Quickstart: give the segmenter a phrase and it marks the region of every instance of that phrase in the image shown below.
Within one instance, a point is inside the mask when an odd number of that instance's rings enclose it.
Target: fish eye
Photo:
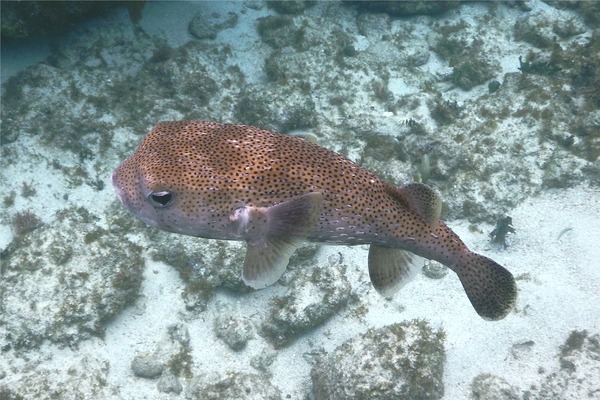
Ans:
[[[148,197],[153,204],[158,207],[165,207],[171,204],[173,197],[172,193],[168,191],[160,191],[158,192],[151,192],[148,196]]]

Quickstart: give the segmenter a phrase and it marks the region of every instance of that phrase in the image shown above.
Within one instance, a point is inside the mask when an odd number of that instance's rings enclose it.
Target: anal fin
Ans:
[[[401,289],[404,285],[412,280],[421,270],[424,264],[424,259],[410,252],[401,249],[378,246],[372,244],[369,249],[368,264],[370,279],[375,289],[383,296],[387,298],[391,297]]]

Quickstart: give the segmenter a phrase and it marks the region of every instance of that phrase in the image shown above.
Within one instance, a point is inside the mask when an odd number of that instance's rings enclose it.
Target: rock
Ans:
[[[371,58],[370,62],[376,62],[382,65],[386,65],[393,69],[400,69],[403,67],[416,67],[426,64],[431,54],[427,48],[419,47],[414,47],[409,44],[409,39],[402,40],[402,46],[399,39],[397,44],[391,41],[383,41],[375,43],[368,48],[365,53],[365,57]],[[411,39],[410,42],[418,42]]]
[[[562,346],[559,355],[559,369],[547,375],[538,390],[531,389],[530,400],[559,399],[580,399],[595,398],[600,392],[600,333],[591,334],[587,331],[573,331]]]
[[[422,271],[425,276],[432,279],[440,279],[444,277],[448,274],[449,268],[438,262],[432,260],[428,260],[425,264]]]
[[[300,32],[300,27],[295,23],[294,19],[288,16],[278,16],[273,15],[264,17],[258,19],[257,30],[263,42],[271,46],[276,49],[282,48],[288,46],[294,46],[296,43]]]
[[[457,7],[460,5],[460,1],[365,1],[343,0],[343,3],[356,6],[360,9],[369,12],[383,12],[396,17],[400,16],[423,15],[436,15]]]
[[[182,390],[182,386],[177,377],[172,372],[168,372],[161,375],[158,381],[157,386],[159,391],[165,393],[171,393],[180,394]]]
[[[491,374],[481,374],[475,377],[471,385],[471,393],[470,398],[474,400],[521,400],[520,390],[511,385],[502,378]]]
[[[107,234],[106,230],[97,225],[98,217],[82,207],[72,207],[59,212],[52,222],[46,224],[31,232],[16,237],[3,253],[0,267],[2,271],[2,294],[3,322],[0,326],[0,337],[5,338],[4,346],[15,349],[33,348],[48,340],[61,346],[73,346],[81,341],[104,333],[103,323],[117,314],[135,301],[139,294],[144,266],[140,248],[124,237]]]
[[[495,74],[501,70],[500,64],[497,59],[493,54],[493,44],[482,38],[473,39],[471,27],[463,22],[455,25],[447,26],[435,31],[432,31],[429,37],[432,47],[440,56],[447,60],[450,67],[452,67],[452,71],[447,77],[452,83],[463,89],[468,90],[478,85],[485,83],[494,78]]]
[[[202,376],[197,378],[191,382],[186,392],[186,399],[211,400],[225,399],[232,400],[246,400],[250,399],[271,400],[282,400],[281,392],[268,379],[261,375],[230,372],[226,377]]]
[[[216,336],[225,342],[232,350],[237,351],[242,350],[246,345],[248,341],[254,337],[254,331],[252,323],[249,318],[239,315],[238,315],[230,310],[224,310],[219,312],[214,322],[213,330]]]
[[[188,28],[189,33],[198,39],[215,39],[218,33],[222,30],[235,27],[239,18],[237,14],[232,11],[225,15],[215,12],[209,14],[201,12],[196,14],[190,22]]]
[[[351,287],[346,275],[346,267],[339,264],[324,267],[306,268],[298,272],[290,282],[288,292],[283,296],[273,299],[269,317],[262,323],[261,332],[275,347],[281,347],[290,344],[294,339],[308,331],[322,324],[347,303],[351,292]]]
[[[389,34],[392,24],[390,16],[384,13],[359,13],[357,16],[357,25],[359,33],[373,41],[380,41],[385,36]]]
[[[275,1],[268,1],[267,6],[272,9],[273,9],[279,13],[286,14],[299,14],[303,12],[308,8],[314,6],[317,2],[313,0],[277,0]]]
[[[514,35],[516,40],[525,41],[539,48],[550,48],[560,36],[565,37],[569,37],[585,31],[585,27],[578,19],[571,17],[566,17],[565,15],[548,17],[549,15],[542,13],[532,14],[528,14],[516,22],[514,28]]]
[[[501,87],[501,83],[500,82],[496,80],[493,80],[488,83],[488,89],[489,93],[494,93]]]
[[[148,232],[154,244],[151,254],[153,259],[167,263],[175,268],[185,283],[185,287],[182,294],[187,310],[200,312],[206,309],[207,303],[212,296],[216,287],[225,287],[235,291],[246,292],[250,290],[243,282],[241,277],[243,261],[245,256],[245,245],[240,242],[199,239],[193,237],[178,235],[174,235],[164,232],[154,230]]]
[[[133,358],[131,366],[132,370],[135,375],[143,378],[152,379],[160,377],[157,383],[159,390],[166,392],[174,392],[181,391],[181,386],[177,378],[181,376],[191,377],[191,359],[189,343],[190,339],[188,330],[186,326],[182,324],[175,324],[167,327],[167,335],[154,346],[154,348],[141,351]]]
[[[24,364],[20,361],[11,363],[11,367],[7,369],[6,376],[0,380],[0,399],[5,400],[32,399],[108,399],[116,397],[107,387],[109,376],[110,365],[107,360],[90,355],[83,355],[77,350],[63,360],[52,365],[42,363],[33,356],[27,356],[28,360]]]
[[[250,365],[262,373],[265,373],[266,375],[270,375],[270,368],[277,356],[277,352],[273,349],[267,348],[251,358]]]
[[[443,372],[445,359],[444,340],[445,334],[441,330],[433,331],[425,321],[416,321],[399,323],[377,329],[372,329],[344,343],[331,353],[317,358],[311,373],[314,395],[316,400],[359,399],[381,400],[404,399],[441,399],[444,393]]]
[[[131,366],[133,373],[137,376],[145,378],[152,379],[160,376],[164,368],[164,361],[159,358],[156,354],[142,353],[144,354],[137,355],[133,360]]]
[[[25,2],[8,2],[3,5],[1,24],[1,34],[4,40],[9,39],[31,39],[42,35],[50,36],[56,34],[64,34],[88,19],[97,18],[112,11],[118,4],[111,2],[64,2],[29,1]]]
[[[315,126],[316,122],[315,113],[315,104],[311,97],[310,93],[277,84],[269,84],[265,85],[249,85],[245,88],[235,109],[235,117],[239,122],[281,132],[286,132],[294,129]]]
[[[600,334],[591,334],[585,330],[581,331],[572,331],[560,350],[558,359],[559,367],[554,371],[544,374],[538,384],[532,385],[527,391],[522,391],[510,384],[503,378],[489,374],[480,374],[472,381],[470,398],[474,400],[514,400],[579,399],[596,398],[600,390]],[[540,373],[544,370],[540,368]]]
[[[215,288],[222,287],[238,292],[245,293],[253,290],[244,284],[242,277],[242,270],[245,254],[245,244],[241,242],[204,239],[180,235],[175,235],[155,230],[148,230],[147,233],[154,244],[150,254],[153,260],[158,260],[170,265],[178,271],[185,284],[182,296],[189,311],[200,312],[206,310],[207,303],[212,298]],[[305,265],[312,259],[317,249],[317,245],[305,245],[298,249],[290,259],[290,265]]]

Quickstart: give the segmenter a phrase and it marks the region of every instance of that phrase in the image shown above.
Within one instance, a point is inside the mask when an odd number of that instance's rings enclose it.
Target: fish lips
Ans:
[[[149,204],[144,195],[140,196],[140,193],[129,193],[129,191],[123,189],[122,185],[119,179],[119,167],[111,175],[111,181],[118,199],[123,206],[130,212],[145,223],[153,227],[162,228],[156,211],[153,206]]]
[[[116,194],[118,198],[122,205],[128,208],[129,208],[125,200],[125,195],[119,184],[118,185],[116,174],[117,174],[117,170],[115,170],[111,175],[110,179]]]

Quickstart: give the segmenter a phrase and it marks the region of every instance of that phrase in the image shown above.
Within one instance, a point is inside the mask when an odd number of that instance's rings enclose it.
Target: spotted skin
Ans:
[[[251,241],[262,235],[262,227],[266,226],[269,208],[305,196],[312,196],[311,200],[297,203],[307,204],[307,209],[318,208],[315,220],[298,231],[307,241],[346,245],[371,244],[373,253],[379,248],[402,249],[423,257],[439,261],[456,272],[477,312],[486,319],[501,319],[509,312],[515,301],[516,289],[512,275],[493,261],[469,251],[463,242],[439,218],[441,202],[436,194],[425,185],[411,184],[397,188],[382,181],[374,174],[342,156],[296,136],[284,135],[249,126],[200,121],[159,122],[140,144],[137,150],[114,171],[112,178],[119,199],[132,213],[151,226],[167,231],[207,238]],[[387,285],[387,279],[382,270],[380,283]],[[298,221],[302,225],[303,216],[299,214]],[[374,270],[386,268],[377,266]]]

